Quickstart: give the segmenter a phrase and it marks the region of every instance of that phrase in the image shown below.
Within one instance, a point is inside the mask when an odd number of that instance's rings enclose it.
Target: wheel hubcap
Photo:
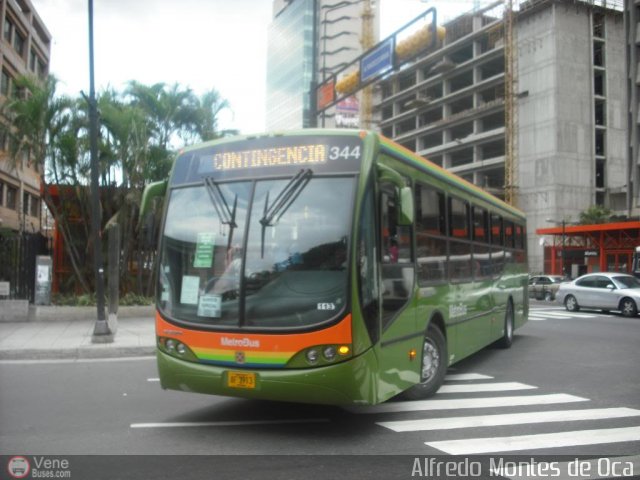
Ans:
[[[423,353],[422,380],[423,383],[425,383],[432,379],[438,369],[440,361],[440,357],[437,348],[428,340],[424,342]]]

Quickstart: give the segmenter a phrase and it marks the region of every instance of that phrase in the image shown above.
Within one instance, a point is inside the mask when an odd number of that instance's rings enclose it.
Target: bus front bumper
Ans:
[[[363,354],[334,365],[304,369],[248,369],[201,364],[182,360],[157,350],[157,360],[162,388],[167,389],[207,394],[267,400],[319,404],[341,405],[358,404],[377,404],[374,372],[376,371],[376,359],[372,348]],[[234,388],[227,385],[230,372],[255,373],[255,383],[253,388]]]

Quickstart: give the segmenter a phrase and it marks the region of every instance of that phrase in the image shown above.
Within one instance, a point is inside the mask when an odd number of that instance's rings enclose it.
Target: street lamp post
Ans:
[[[361,3],[362,0],[350,1],[344,0],[336,4],[330,5],[323,5],[321,9],[324,9],[322,24],[323,24],[322,51],[322,77],[323,83],[326,79],[326,73],[327,69],[326,64],[327,50],[326,46],[327,36],[327,25],[330,21],[326,18],[330,12],[341,9],[345,7]],[[354,18],[346,15],[333,21],[335,22],[342,20],[349,20]],[[325,127],[326,112],[322,111],[322,127]],[[344,34],[350,34],[350,32],[341,32],[336,35]]]
[[[113,342],[113,336],[105,316],[104,279],[102,252],[102,242],[100,233],[101,219],[101,208],[99,196],[98,132],[98,119],[97,106],[95,94],[93,43],[93,0],[88,0],[89,32],[89,59],[90,81],[88,104],[89,104],[89,126],[90,148],[91,180],[91,228],[94,259],[94,271],[97,307],[97,317],[91,342],[98,343]]]
[[[563,277],[566,277],[566,261],[565,252],[566,230],[566,222],[563,218],[562,223],[562,249],[561,253],[562,265],[562,271]]]
[[[561,230],[562,234],[561,241],[561,267],[562,275],[566,277],[566,271],[565,262],[566,258],[565,253],[566,231],[566,221],[563,217],[562,221],[558,221],[553,219],[547,218],[546,221],[552,223],[561,224]]]

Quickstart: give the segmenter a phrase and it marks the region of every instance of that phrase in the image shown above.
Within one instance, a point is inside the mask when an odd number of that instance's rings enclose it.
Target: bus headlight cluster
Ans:
[[[158,337],[158,346],[160,350],[170,355],[186,360],[190,360],[195,361],[197,360],[195,356],[191,350],[182,342],[178,340],[172,338]]]
[[[304,356],[308,365],[324,365],[345,359],[346,357],[350,356],[351,350],[350,345],[320,345],[305,349]]]

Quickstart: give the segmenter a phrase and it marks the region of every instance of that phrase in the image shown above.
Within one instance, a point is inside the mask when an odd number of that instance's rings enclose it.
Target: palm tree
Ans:
[[[196,123],[194,126],[194,130],[198,135],[202,141],[207,141],[238,133],[238,130],[228,130],[218,131],[218,121],[220,113],[224,110],[230,108],[228,101],[223,99],[217,90],[211,89],[199,97],[196,113]]]
[[[67,217],[63,209],[58,208],[54,203],[48,187],[47,172],[59,183],[61,170],[67,176],[70,171],[77,171],[77,132],[74,128],[74,101],[64,96],[56,97],[57,79],[50,74],[43,82],[32,76],[22,76],[15,79],[18,95],[7,100],[2,107],[2,115],[9,121],[8,125],[0,124],[10,140],[9,156],[15,169],[21,159],[26,156],[34,162],[40,175],[46,202],[51,209],[63,237],[68,255],[76,280],[85,292],[90,292],[89,285],[82,267],[84,263],[71,234]]]

